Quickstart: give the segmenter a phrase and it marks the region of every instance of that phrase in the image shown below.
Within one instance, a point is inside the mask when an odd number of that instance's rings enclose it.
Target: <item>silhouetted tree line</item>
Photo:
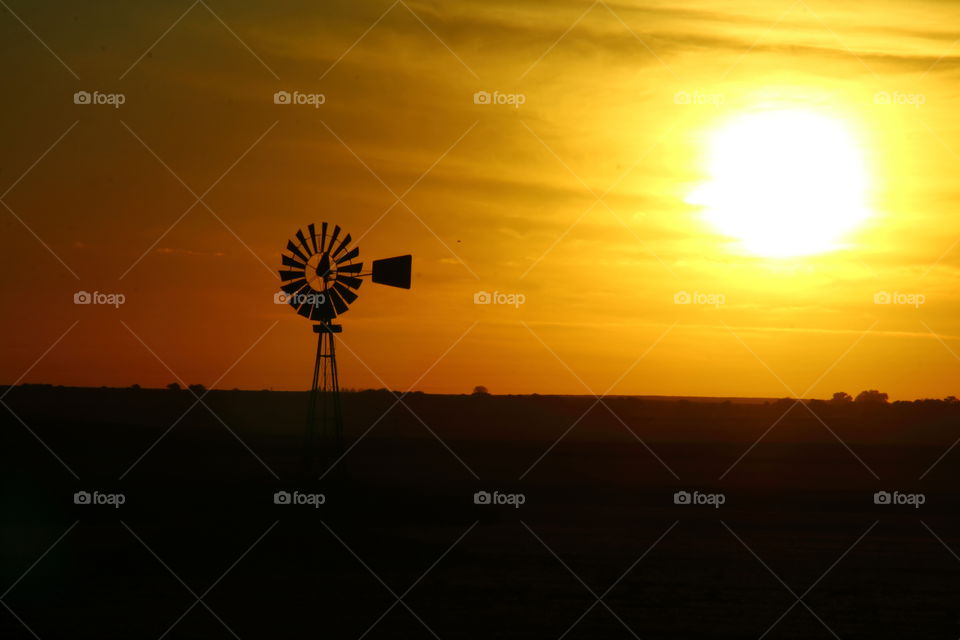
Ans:
[[[844,392],[838,392],[834,393],[830,401],[833,404],[844,404],[849,402],[882,404],[888,402],[889,397],[887,393],[883,393],[877,390],[866,390],[859,393],[855,398]]]

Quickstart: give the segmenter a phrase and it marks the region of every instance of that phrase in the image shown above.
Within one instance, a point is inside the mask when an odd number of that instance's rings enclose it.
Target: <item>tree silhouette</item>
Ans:
[[[879,392],[878,390],[864,390],[856,397],[855,402],[860,403],[888,403],[888,394]]]
[[[477,396],[486,396],[490,395],[490,394],[486,386],[480,385],[476,385],[473,390],[472,395]]]
[[[844,392],[835,392],[830,401],[833,404],[841,404],[848,403],[853,401],[853,397],[848,394]]]
[[[171,391],[178,391],[182,388],[181,387],[178,382],[172,382],[166,386],[167,389]]]

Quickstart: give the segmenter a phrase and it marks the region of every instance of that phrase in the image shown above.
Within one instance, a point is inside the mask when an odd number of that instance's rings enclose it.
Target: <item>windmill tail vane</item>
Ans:
[[[327,447],[338,453],[343,447],[343,424],[334,335],[343,329],[332,321],[346,312],[359,296],[357,292],[367,276],[374,283],[408,290],[411,285],[412,255],[404,255],[372,261],[371,270],[364,273],[358,246],[351,246],[352,238],[349,233],[342,235],[341,227],[322,222],[318,231],[316,224],[311,223],[305,229],[299,229],[286,245],[286,251],[281,253],[281,266],[279,273],[286,302],[300,315],[316,323],[313,329],[318,338],[308,410],[304,462],[305,470],[309,473],[318,435],[328,441]]]

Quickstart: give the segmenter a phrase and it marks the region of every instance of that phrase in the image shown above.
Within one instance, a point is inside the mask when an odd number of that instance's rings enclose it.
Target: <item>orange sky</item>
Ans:
[[[154,3],[51,6],[12,0],[0,16],[4,93],[0,177],[4,304],[0,382],[160,386],[175,379],[227,388],[307,388],[315,345],[309,322],[273,302],[281,248],[298,228],[326,219],[358,236],[363,260],[413,253],[414,283],[410,292],[366,283],[343,322],[342,385],[460,393],[482,383],[496,393],[593,393],[742,396],[827,395],[876,387],[899,399],[956,395],[960,361],[957,271],[960,264],[958,80],[960,6],[930,0],[843,6],[835,2],[636,2],[284,3]],[[790,259],[739,253],[688,197],[704,180],[710,137],[732,119],[771,107],[819,113],[843,124],[867,160],[870,216],[833,251]],[[123,306],[73,304],[76,291],[124,294]],[[473,304],[478,290],[523,295],[522,306]],[[324,94],[323,105],[274,104],[275,91]],[[73,103],[76,91],[123,94],[123,105]],[[873,303],[877,292],[923,295],[922,305]],[[678,292],[722,296],[723,304],[675,304]],[[476,104],[477,91],[522,96],[505,104]]]

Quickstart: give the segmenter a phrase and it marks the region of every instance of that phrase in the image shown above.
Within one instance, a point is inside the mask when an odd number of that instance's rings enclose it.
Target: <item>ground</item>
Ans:
[[[960,636],[958,478],[960,451],[947,451],[959,436],[957,407],[941,403],[866,406],[815,403],[812,411],[784,401],[746,404],[618,398],[593,406],[594,398],[409,395],[399,404],[386,392],[345,395],[348,452],[334,467],[321,451],[310,475],[302,474],[302,433],[306,394],[213,391],[196,407],[189,391],[27,388],[13,389],[4,400],[13,409],[2,417],[3,508],[0,634],[4,638],[270,638],[309,635],[333,638],[953,638]],[[123,495],[123,505],[74,504],[74,493]],[[324,504],[275,504],[276,492],[292,495],[323,495]],[[923,504],[874,504],[879,491],[923,498]],[[722,495],[722,505],[675,504],[676,491],[697,497]],[[474,504],[480,491],[521,504]]]

